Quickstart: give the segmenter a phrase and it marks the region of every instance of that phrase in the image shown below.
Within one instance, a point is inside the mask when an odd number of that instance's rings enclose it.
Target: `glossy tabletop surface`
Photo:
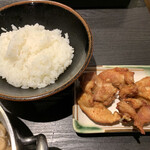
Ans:
[[[50,150],[109,150],[142,150],[147,150],[150,145],[150,133],[146,133],[146,135],[142,135],[139,133],[118,133],[92,134],[88,135],[82,134],[77,134],[74,130],[72,124],[72,117],[73,95],[73,84],[70,87],[56,95],[47,98],[41,101],[24,103],[14,102],[8,102],[2,101],[3,105],[11,112],[21,120],[29,129],[34,135],[41,133],[45,134],[47,139]],[[89,8],[75,9],[87,22],[91,29],[93,37],[94,45],[93,44],[94,49],[93,56],[90,62],[89,66],[102,65],[150,65],[150,14],[143,0],[131,0],[129,4],[128,8]],[[4,6],[16,1],[14,0],[0,0],[0,7]],[[50,104],[48,99],[53,98],[59,101],[58,105]]]

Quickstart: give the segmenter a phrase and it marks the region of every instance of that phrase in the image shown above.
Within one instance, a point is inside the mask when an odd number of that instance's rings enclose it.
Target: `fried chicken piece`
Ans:
[[[142,134],[145,134],[145,132],[143,128],[143,126],[149,123],[150,123],[150,105],[144,105],[146,106],[142,106],[137,113],[136,117],[135,118],[134,125],[139,129]]]
[[[82,75],[80,79],[80,82],[83,92],[85,92],[93,95],[94,99],[94,101],[98,101],[103,103],[106,106],[110,106],[112,104],[116,97],[115,94],[116,96],[117,89],[110,83],[108,83],[104,81],[100,78],[94,73],[86,73]]]
[[[125,85],[133,84],[134,82],[134,72],[130,72],[127,68],[115,68],[113,69],[109,69],[104,71],[99,74],[99,77],[105,81],[114,84],[112,85],[120,89]]]
[[[121,119],[120,114],[119,116],[118,112],[114,112],[112,115],[112,112],[105,107],[102,103],[97,102],[93,102],[92,105],[88,103],[90,102],[88,101],[93,101],[88,99],[87,100],[88,95],[89,94],[85,93],[79,98],[78,103],[83,112],[92,120],[97,123],[102,124],[107,124],[111,125],[116,123],[117,122]]]
[[[136,114],[136,112],[143,106],[148,104],[144,101],[140,99],[132,98],[126,98],[128,99],[124,99],[117,104],[117,108],[119,111],[123,116],[125,115],[126,116],[127,114],[128,118],[126,119],[126,117],[123,117],[125,119],[128,121],[132,120],[130,119],[136,119],[134,118]]]
[[[137,82],[136,83],[138,90],[138,94],[139,96],[144,98],[150,101],[150,77],[146,77]]]
[[[138,89],[136,85],[137,84],[132,84],[130,85],[126,85],[121,88],[119,92],[119,98],[122,99],[128,98],[132,98],[136,97],[138,93]]]
[[[97,76],[95,79],[95,85],[96,85],[92,92],[94,96],[94,101],[98,101],[101,102],[106,106],[110,106],[113,102],[115,100],[116,96],[117,89],[110,83],[107,83]]]
[[[117,104],[117,108],[122,115],[123,117],[122,118],[128,121],[132,121],[130,120],[134,119],[135,115],[136,117],[136,112],[134,108],[129,104],[123,100],[118,103]]]
[[[147,124],[148,123],[150,123],[150,105],[148,105],[143,101],[139,99],[127,98],[129,99],[125,99],[121,101],[117,104],[117,108],[122,115],[123,116],[122,118],[128,121],[129,121],[133,120],[134,122],[134,126],[135,126],[139,129],[142,134],[145,134],[145,132],[143,128],[143,126]]]
[[[127,98],[129,99],[124,99],[124,101],[131,105],[135,110],[136,110],[143,106],[147,104],[146,102],[140,99],[132,98]]]
[[[136,98],[142,101],[144,104],[149,105],[150,105],[150,101],[142,97],[137,96]]]
[[[83,93],[80,97],[79,95],[78,101],[79,107],[81,105],[82,106],[89,107],[93,107],[94,105],[93,96],[92,95],[87,93]]]
[[[82,87],[83,92],[91,93],[92,88],[95,86],[95,82],[94,77],[95,79],[96,73],[94,72],[88,72],[90,73],[86,73],[82,74],[80,78],[79,78],[81,89]]]

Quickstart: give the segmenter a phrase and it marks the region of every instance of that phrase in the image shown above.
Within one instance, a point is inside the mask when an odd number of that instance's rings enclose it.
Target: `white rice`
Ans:
[[[26,25],[22,28],[17,28],[14,26],[12,26],[12,31],[7,32],[0,34],[0,76],[6,79],[8,83],[16,87],[20,87],[26,89],[30,87],[35,89],[36,88],[42,88],[50,84],[53,84],[58,79],[59,75],[63,73],[66,69],[72,62],[74,50],[69,44],[68,34],[66,33],[64,38],[62,35],[62,31],[58,29],[51,30],[46,30],[44,26],[37,24],[33,25]]]

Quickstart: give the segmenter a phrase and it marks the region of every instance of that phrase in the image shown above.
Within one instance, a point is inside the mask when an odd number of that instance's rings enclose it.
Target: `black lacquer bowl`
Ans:
[[[74,57],[72,63],[63,74],[61,74],[57,81],[53,84],[41,89],[23,89],[14,87],[8,84],[6,80],[0,79],[0,98],[9,100],[14,101],[31,101],[41,99],[48,96],[52,95],[61,91],[70,85],[80,76],[87,66],[91,58],[93,49],[92,46],[92,36],[89,27],[85,21],[76,11],[69,7],[60,3],[52,1],[25,1],[23,2],[19,2],[8,5],[4,7],[0,8],[0,28],[4,27],[8,31],[12,30],[11,27],[12,24],[18,27],[22,27],[27,24],[32,25],[37,23],[45,26],[45,28],[50,30],[58,28],[58,29],[62,30],[62,34],[67,33],[69,34],[70,44],[74,49]],[[4,32],[1,29],[0,33]]]

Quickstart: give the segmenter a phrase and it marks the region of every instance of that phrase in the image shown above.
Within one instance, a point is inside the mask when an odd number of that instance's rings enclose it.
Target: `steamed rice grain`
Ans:
[[[36,88],[42,88],[50,84],[53,84],[58,79],[59,75],[63,73],[66,69],[72,62],[74,50],[72,46],[69,45],[69,40],[67,32],[63,38],[62,31],[58,29],[51,30],[46,30],[44,26],[37,24],[34,25],[26,25],[22,28],[17,28],[14,26],[12,26],[13,30],[11,31],[2,33],[0,37],[0,76],[6,79],[8,83],[16,87],[20,87],[25,89],[30,87],[35,89]]]

